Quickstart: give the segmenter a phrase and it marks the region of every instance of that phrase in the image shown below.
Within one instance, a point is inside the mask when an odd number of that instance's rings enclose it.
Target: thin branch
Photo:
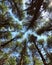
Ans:
[[[39,33],[39,35],[45,32],[46,31],[51,31],[52,29],[52,21],[48,22],[47,22],[42,26],[40,27],[42,28],[38,28],[36,31],[38,35]]]
[[[32,35],[31,36],[30,40],[32,37],[32,40],[31,40],[34,44],[37,50],[40,55],[40,57],[41,57],[44,64],[45,65],[47,65],[46,61],[43,56],[41,52],[36,43],[36,37]]]
[[[12,31],[6,30],[8,31],[0,31],[0,33],[4,33],[11,32],[15,32],[15,30],[10,30]]]
[[[8,41],[0,45],[0,47],[4,47],[9,43],[13,41],[14,39],[19,38],[21,37],[17,35],[18,36],[16,36]]]
[[[8,0],[11,4],[12,5],[13,5],[12,2],[13,2],[17,12],[17,15],[21,21],[21,15],[22,17],[21,12],[18,6],[17,7],[17,2],[16,4],[15,0],[12,0],[12,1],[11,3],[11,0]]]
[[[34,41],[35,46],[38,51],[38,52],[40,55],[44,64],[45,65],[47,65],[46,61],[43,56],[40,50]]]

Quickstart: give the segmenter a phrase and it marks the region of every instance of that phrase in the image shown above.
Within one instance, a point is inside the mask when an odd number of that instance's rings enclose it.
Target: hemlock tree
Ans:
[[[0,65],[52,65],[52,0],[25,0],[27,1],[23,0],[0,0]]]

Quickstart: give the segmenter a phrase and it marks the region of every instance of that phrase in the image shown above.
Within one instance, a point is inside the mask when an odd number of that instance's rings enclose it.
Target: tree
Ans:
[[[27,0],[29,1],[21,0],[0,0],[0,65],[30,65],[28,64],[37,65],[44,65],[42,64],[47,65],[52,65],[52,61],[51,63],[52,57],[51,59],[52,55],[51,57],[52,51],[51,53],[52,49],[52,17],[51,19],[52,13],[52,0],[51,1],[49,0]]]

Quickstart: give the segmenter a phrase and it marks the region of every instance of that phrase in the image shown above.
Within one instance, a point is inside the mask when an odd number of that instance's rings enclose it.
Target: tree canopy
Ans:
[[[0,65],[52,65],[52,0],[0,0]]]

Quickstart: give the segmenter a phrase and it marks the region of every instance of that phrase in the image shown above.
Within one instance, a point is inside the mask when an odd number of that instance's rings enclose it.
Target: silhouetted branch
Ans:
[[[11,3],[12,7],[15,7],[17,12],[18,12],[16,13],[20,20],[22,19],[22,14],[21,14],[21,11],[20,8],[17,6],[17,3],[15,2],[15,0],[12,0],[12,2],[11,2],[11,0],[8,0]],[[13,3],[12,3],[13,2]],[[14,5],[13,5],[14,4]]]
[[[48,65],[47,64],[41,52],[36,43],[36,37],[32,35],[31,34],[30,40],[31,38],[31,42],[33,42],[37,50],[40,55],[40,57],[41,57],[44,64],[44,65]]]
[[[4,47],[9,43],[13,41],[13,40],[17,38],[17,39],[21,37],[17,35],[18,36],[16,36],[8,41],[4,43],[1,44],[0,47]]]
[[[27,51],[26,46],[26,39],[25,41],[21,42],[25,44],[22,45],[24,45],[20,54],[21,54],[21,56],[20,61],[18,65],[25,65],[24,58],[24,57],[26,54],[26,49]]]
[[[45,32],[46,31],[51,31],[52,29],[52,20],[51,22],[47,22],[42,26],[40,27],[42,28],[38,28],[36,31],[38,35],[39,33],[39,35]]]
[[[40,50],[34,41],[35,46],[38,51],[39,55],[40,53],[40,57],[41,57],[44,64],[44,65],[48,65],[47,64]]]
[[[36,3],[36,7],[34,8],[36,8],[34,14],[33,12],[34,15],[32,19],[32,20],[29,21],[30,23],[28,27],[28,29],[32,27],[33,27],[33,25],[36,21],[39,16],[39,11],[41,6],[43,2],[43,0],[36,0],[35,3]],[[33,6],[32,5],[32,7],[33,7]]]

